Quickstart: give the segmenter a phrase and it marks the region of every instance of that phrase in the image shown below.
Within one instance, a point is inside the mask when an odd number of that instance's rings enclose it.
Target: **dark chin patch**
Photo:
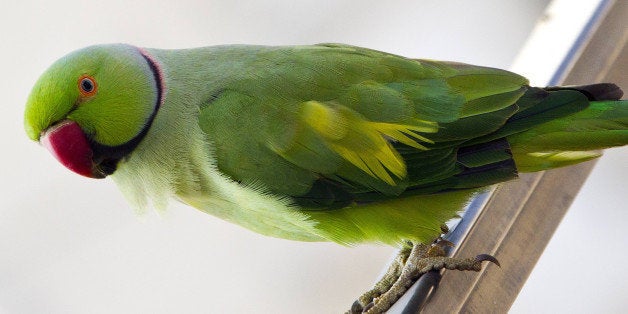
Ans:
[[[151,114],[141,130],[136,136],[121,145],[111,146],[100,144],[90,139],[90,145],[93,151],[93,161],[96,166],[96,170],[100,172],[104,176],[114,173],[119,162],[133,151],[145,137],[149,130],[163,101],[164,85],[162,73],[156,61],[142,49],[138,49],[142,56],[147,63],[154,77],[156,83],[157,97],[153,110]]]

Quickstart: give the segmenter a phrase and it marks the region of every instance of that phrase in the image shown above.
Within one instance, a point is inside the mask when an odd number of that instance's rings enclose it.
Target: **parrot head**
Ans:
[[[103,45],[89,47],[73,52],[59,60],[43,73],[36,83],[27,101],[25,112],[25,130],[29,137],[45,146],[64,166],[81,175],[93,178],[103,178],[114,172],[119,161],[129,154],[139,143],[147,132],[159,108],[163,93],[162,76],[159,66],[146,51],[127,45]]]

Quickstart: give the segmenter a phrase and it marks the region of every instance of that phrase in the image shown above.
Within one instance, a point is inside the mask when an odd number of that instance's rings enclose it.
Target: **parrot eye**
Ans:
[[[83,96],[87,97],[92,96],[96,93],[97,89],[97,85],[96,82],[93,77],[86,75],[84,75],[79,78],[78,83],[79,90],[82,96]]]

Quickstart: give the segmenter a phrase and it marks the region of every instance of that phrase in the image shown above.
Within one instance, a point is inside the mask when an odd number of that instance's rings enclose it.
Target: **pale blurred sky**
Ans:
[[[65,170],[41,147],[27,140],[22,127],[23,106],[33,83],[45,68],[67,52],[94,43],[126,42],[148,47],[179,48],[232,43],[272,44],[306,44],[322,42],[343,42],[415,57],[454,60],[497,67],[509,68],[548,1],[544,0],[524,1],[483,0],[363,1],[314,0],[294,1],[164,1],[27,1],[5,5],[0,14],[3,48],[0,66],[5,76],[0,87],[4,99],[0,138],[3,145],[0,196],[0,312],[23,313],[334,313],[346,310],[360,293],[372,284],[394,249],[380,246],[341,247],[330,243],[302,243],[265,238],[176,203],[162,217],[151,214],[140,217],[132,212],[111,180],[89,180]],[[628,273],[607,262],[604,269],[583,271],[562,264],[580,259],[578,264],[603,264],[590,256],[597,252],[619,261],[628,242],[622,228],[628,217],[625,208],[626,149],[614,151],[602,159],[562,225],[512,312],[606,312],[626,308],[625,296],[628,289]]]

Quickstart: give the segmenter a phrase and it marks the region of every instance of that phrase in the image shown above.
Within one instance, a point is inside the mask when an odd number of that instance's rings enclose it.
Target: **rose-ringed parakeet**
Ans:
[[[81,175],[96,178],[111,176],[134,207],[164,207],[171,197],[201,210],[264,235],[302,241],[332,241],[346,245],[374,241],[401,247],[410,243],[424,258],[431,242],[440,235],[442,225],[457,214],[474,195],[494,184],[516,178],[517,173],[544,170],[585,161],[600,156],[593,150],[628,144],[628,102],[618,100],[623,92],[613,84],[542,88],[530,87],[526,78],[504,70],[450,62],[411,59],[374,50],[338,44],[275,47],[235,45],[181,50],[146,49],[123,44],[92,46],[72,53],[53,64],[38,80],[28,100],[25,112],[25,128],[30,139],[41,142],[63,165]],[[465,262],[439,257],[446,267],[476,269],[482,260],[496,260],[481,254],[477,259]],[[359,309],[388,287],[377,287],[362,300]],[[402,265],[410,251],[405,249]]]

